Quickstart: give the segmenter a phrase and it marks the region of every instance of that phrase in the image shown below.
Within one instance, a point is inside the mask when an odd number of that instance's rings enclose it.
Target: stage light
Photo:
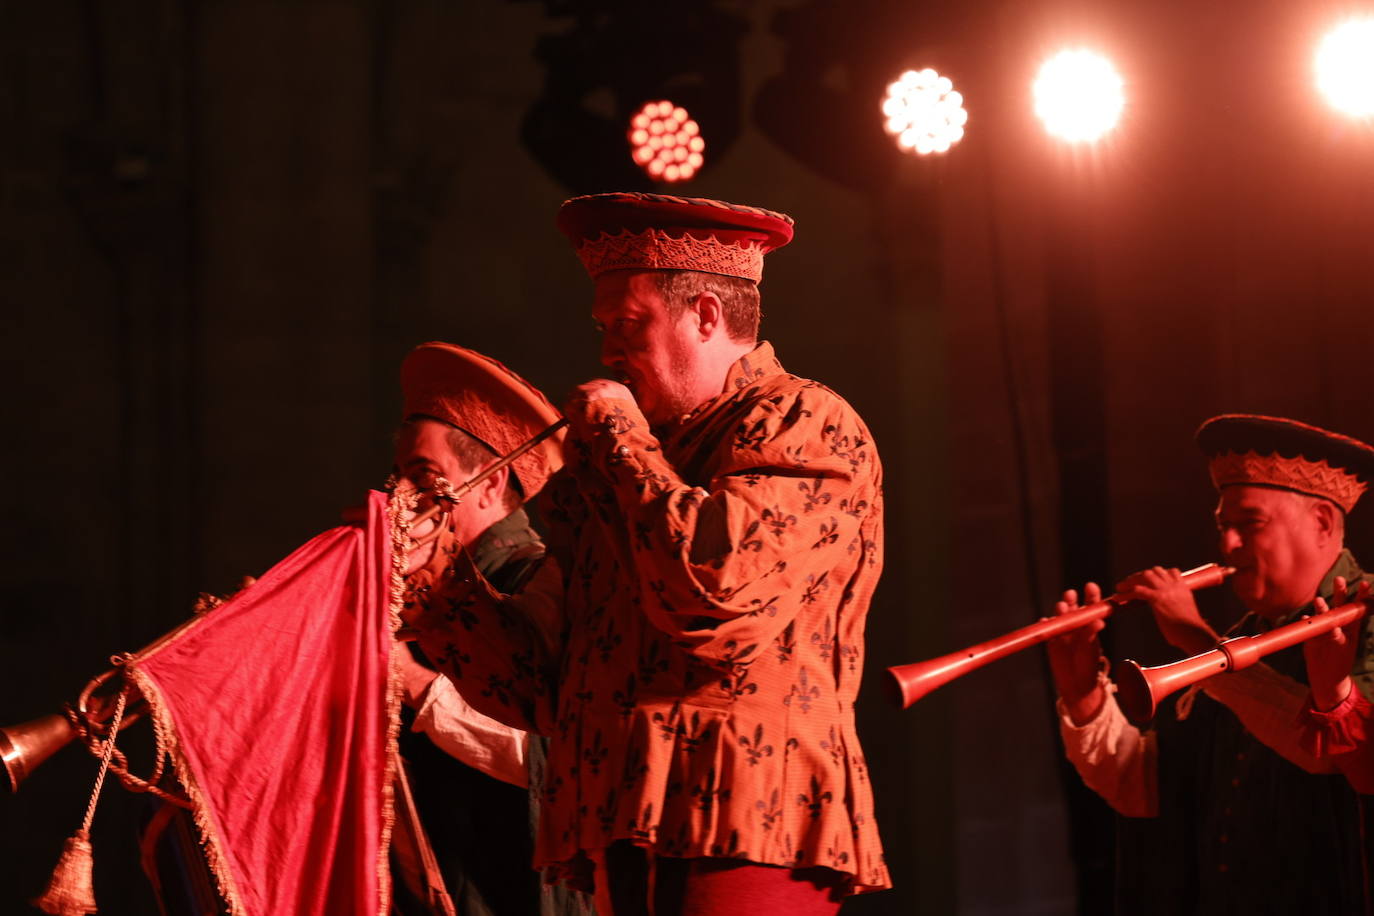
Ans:
[[[633,159],[654,181],[675,182],[689,179],[703,166],[705,144],[698,124],[690,118],[685,109],[665,100],[647,102],[631,119],[627,134]]]
[[[918,70],[908,70],[889,86],[882,107],[887,133],[895,137],[900,148],[921,155],[946,152],[963,137],[968,115],[962,104],[963,96],[954,89],[950,79],[929,68]]]
[[[1318,48],[1315,63],[1317,86],[1331,105],[1347,114],[1359,117],[1374,116],[1374,17],[1350,20],[1336,27],[1324,38]]]
[[[1033,86],[1034,108],[1049,133],[1066,141],[1079,142],[1096,140],[1113,128],[1119,121],[1125,102],[1122,78],[1107,59],[1091,51],[1079,49],[1060,52],[1042,65]]]

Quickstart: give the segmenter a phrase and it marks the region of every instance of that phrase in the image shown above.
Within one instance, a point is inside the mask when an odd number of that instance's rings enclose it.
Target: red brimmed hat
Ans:
[[[441,342],[428,342],[414,349],[401,364],[401,384],[404,402],[403,415],[406,419],[424,417],[440,420],[474,436],[502,457],[561,419],[561,415],[538,389],[497,361],[472,350]],[[527,499],[538,492],[549,477],[561,467],[564,434],[561,430],[513,462],[511,467]],[[463,481],[451,481],[456,487]]]
[[[785,214],[721,201],[631,192],[618,192],[577,197],[564,202],[557,216],[557,227],[572,241],[583,264],[593,279],[610,270],[691,270],[761,281],[764,254],[787,244],[793,237],[793,220]]]
[[[1218,490],[1231,485],[1249,485],[1275,487],[1327,499],[1349,512],[1374,478],[1374,448],[1356,439],[1289,419],[1254,415],[1232,414],[1211,418],[1200,427],[1195,438],[1208,457],[1211,477]]]

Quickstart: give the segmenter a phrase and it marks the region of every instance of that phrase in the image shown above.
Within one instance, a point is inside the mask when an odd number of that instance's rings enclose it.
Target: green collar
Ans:
[[[1353,594],[1356,584],[1366,576],[1348,549],[1343,549],[1320,583],[1317,592],[1320,597],[1330,601],[1334,594],[1334,584],[1337,577],[1345,578],[1349,591]],[[1271,626],[1278,626],[1311,614],[1314,606],[1310,603],[1272,622]]]
[[[1326,598],[1330,598],[1334,592],[1334,580],[1338,577],[1344,577],[1353,592],[1353,585],[1363,579],[1365,575],[1348,549],[1343,549],[1333,565],[1321,582],[1317,593]]]
[[[489,576],[507,562],[511,555],[533,543],[539,542],[539,535],[530,527],[529,518],[521,506],[505,518],[493,524],[481,536],[472,550],[474,563],[483,576]]]

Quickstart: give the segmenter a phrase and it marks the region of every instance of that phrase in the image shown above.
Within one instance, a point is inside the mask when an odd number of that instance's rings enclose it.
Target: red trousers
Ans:
[[[650,855],[642,848],[621,840],[605,850],[604,871],[598,875],[597,916],[760,916],[780,912],[792,916],[835,916],[844,896],[845,875],[824,867],[793,869],[722,858],[675,858]]]

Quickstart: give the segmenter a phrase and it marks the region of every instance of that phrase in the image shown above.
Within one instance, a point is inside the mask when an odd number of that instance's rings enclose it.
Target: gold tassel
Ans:
[[[65,841],[62,854],[43,895],[33,901],[38,908],[52,916],[83,916],[97,912],[94,896],[92,873],[93,865],[92,851],[88,831],[83,827]]]
[[[65,841],[64,848],[44,893],[33,901],[34,905],[51,916],[83,916],[97,912],[93,886],[93,854],[89,832],[97,803],[115,746],[115,741],[125,707],[127,693],[122,691],[118,696],[107,742],[103,751],[101,765],[81,828]]]

